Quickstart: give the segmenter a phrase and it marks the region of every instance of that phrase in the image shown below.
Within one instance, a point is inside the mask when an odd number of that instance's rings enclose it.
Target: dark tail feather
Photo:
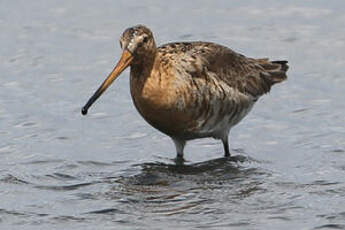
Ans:
[[[285,60],[280,60],[278,61],[272,61],[272,63],[283,64],[281,65],[286,64],[289,62]]]
[[[272,61],[272,63],[276,64],[280,64],[281,66],[281,70],[285,72],[287,72],[287,71],[289,68],[288,64],[287,66],[288,61],[284,60],[282,61]]]
[[[264,94],[269,92],[273,84],[279,83],[287,79],[286,73],[289,67],[287,64],[288,62],[284,60],[282,61],[270,61],[266,58],[261,59],[256,59],[256,63],[260,66],[259,78],[258,76],[254,77],[250,77],[246,82],[245,88],[246,92],[256,97]]]
[[[271,78],[272,84],[278,83],[283,81],[287,79],[287,77],[286,73],[289,68],[289,67],[287,64],[288,62],[284,60],[285,61],[273,61],[270,63],[274,64],[275,68],[268,71],[267,71],[269,74]]]

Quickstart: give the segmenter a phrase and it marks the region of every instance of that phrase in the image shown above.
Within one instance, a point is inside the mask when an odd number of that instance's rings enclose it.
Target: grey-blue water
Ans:
[[[273,229],[345,229],[345,20],[345,4],[344,0],[324,1],[272,1],[163,1],[149,0],[143,1],[37,0],[33,1],[1,0],[0,6],[0,229]],[[105,78],[121,55],[118,40],[124,29],[139,23],[145,24],[153,30],[158,44],[174,41],[202,40],[220,43],[250,57],[269,57],[274,60],[288,59],[290,67],[288,81],[273,87],[271,93],[261,98],[252,111],[230,134],[231,152],[244,158],[243,162],[234,163],[223,159],[223,150],[220,141],[206,139],[189,142],[184,155],[188,161],[185,166],[176,166],[171,159],[175,157],[175,150],[171,140],[148,125],[135,110],[130,97],[127,69],[92,108],[86,117],[81,116],[80,109]]]

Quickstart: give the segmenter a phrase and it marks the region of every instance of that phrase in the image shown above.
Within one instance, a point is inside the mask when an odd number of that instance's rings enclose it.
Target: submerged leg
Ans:
[[[178,139],[173,138],[174,143],[176,148],[177,156],[176,158],[179,160],[183,160],[183,153],[184,155],[183,151],[186,143],[186,141]]]
[[[224,149],[224,156],[226,157],[230,157],[229,145],[228,141],[228,137],[227,136],[223,138],[222,137],[222,141]]]

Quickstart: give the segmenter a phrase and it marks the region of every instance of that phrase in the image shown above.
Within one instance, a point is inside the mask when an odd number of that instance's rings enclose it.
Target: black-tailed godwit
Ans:
[[[287,61],[270,61],[266,58],[262,59],[249,58],[235,52],[224,46],[209,42],[182,42],[170,43],[157,47],[152,32],[146,26],[138,25],[125,30],[120,40],[120,44],[123,51],[121,58],[111,73],[82,109],[82,114],[86,115],[89,108],[97,99],[122,72],[130,65],[130,90],[135,107],[147,122],[160,131],[171,137],[175,144],[177,153],[177,159],[183,159],[183,150],[187,141],[198,138],[211,137],[222,140],[224,148],[224,153],[226,157],[230,156],[228,137],[232,127],[238,123],[246,116],[260,96],[270,91],[272,85],[283,81],[287,78],[286,73],[288,69]]]

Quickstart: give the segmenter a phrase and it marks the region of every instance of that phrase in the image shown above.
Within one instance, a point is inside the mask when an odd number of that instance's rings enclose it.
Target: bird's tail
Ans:
[[[286,73],[289,68],[288,64],[287,66],[288,61],[284,60],[274,61],[270,61],[266,58],[262,58],[264,59],[258,59],[256,60],[260,63],[259,64],[264,70],[265,71],[261,72],[261,76],[265,81],[271,85],[282,82],[283,81],[287,79],[287,77]]]
[[[269,61],[269,59],[265,58],[261,59],[255,59],[256,63],[260,66],[260,77],[256,78],[249,78],[250,80],[246,86],[246,90],[252,95],[257,96],[261,95],[270,91],[272,85],[279,83],[287,79],[287,75],[286,73],[289,67],[287,64],[288,62],[284,60],[282,61]],[[254,81],[254,83],[250,85],[251,81]]]
[[[289,68],[288,64],[287,66],[288,61],[282,60],[284,61],[274,61],[270,62],[271,64],[271,65],[267,70],[271,78],[270,80],[271,80],[273,84],[282,82],[283,81],[287,79],[287,77],[286,73]]]

